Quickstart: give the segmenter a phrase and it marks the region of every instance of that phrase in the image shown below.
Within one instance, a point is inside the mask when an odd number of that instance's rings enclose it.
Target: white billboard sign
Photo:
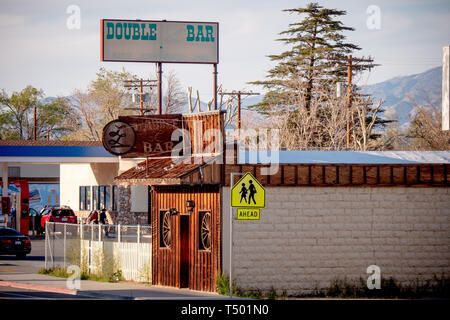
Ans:
[[[158,21],[144,20],[125,20],[103,19],[101,22],[101,61],[143,62],[188,63],[203,63],[218,64],[218,22],[212,22]]]

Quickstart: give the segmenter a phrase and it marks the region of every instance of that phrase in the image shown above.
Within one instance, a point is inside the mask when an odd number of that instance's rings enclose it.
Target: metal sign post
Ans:
[[[229,288],[230,298],[232,298],[233,291],[232,288],[232,245],[233,247],[232,238],[232,230],[233,212],[233,208],[231,205],[231,201],[230,203],[230,252],[229,273]],[[230,173],[230,199],[231,197],[231,191],[234,185],[234,176],[241,176],[246,174],[244,173],[232,173],[234,172]]]
[[[238,208],[241,212],[241,218],[237,217],[240,220],[260,220],[260,208],[265,208],[265,189],[251,173],[247,172],[248,173],[230,173],[230,285],[230,298],[232,298],[232,225],[233,207]],[[234,185],[234,176],[239,176],[244,176]],[[239,185],[242,187],[240,191],[238,189]],[[247,192],[249,193],[248,198],[247,197]],[[245,203],[242,203],[243,199]]]

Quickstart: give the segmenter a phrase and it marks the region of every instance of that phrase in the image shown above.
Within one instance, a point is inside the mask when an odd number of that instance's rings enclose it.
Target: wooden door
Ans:
[[[180,240],[180,270],[180,288],[189,288],[189,264],[190,246],[189,248],[190,242],[189,243],[190,233],[190,215],[180,215],[180,233],[181,231]]]

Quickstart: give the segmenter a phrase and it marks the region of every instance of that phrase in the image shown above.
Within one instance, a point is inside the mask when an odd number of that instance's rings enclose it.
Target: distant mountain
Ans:
[[[406,76],[396,77],[389,80],[371,85],[360,87],[364,93],[371,94],[375,101],[382,98],[384,101],[384,110],[386,110],[384,116],[396,116],[402,126],[408,122],[408,116],[412,115],[414,104],[422,105],[426,105],[430,102],[436,104],[440,104],[442,89],[442,67],[436,67],[422,73]]]
[[[421,73],[412,75],[396,77],[379,83],[360,87],[363,93],[370,94],[375,102],[382,98],[384,102],[383,105],[384,113],[382,117],[398,119],[401,126],[407,124],[414,108],[414,103],[420,105],[426,105],[430,102],[436,104],[441,104],[442,80],[442,67],[436,67]],[[263,96],[250,96],[242,102],[245,107],[260,102]]]

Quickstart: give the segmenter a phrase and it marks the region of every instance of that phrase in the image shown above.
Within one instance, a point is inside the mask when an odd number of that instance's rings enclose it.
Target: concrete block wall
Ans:
[[[243,290],[259,289],[264,291],[274,289],[279,293],[285,292],[290,295],[306,294],[318,289],[327,289],[338,279],[359,284],[360,278],[365,281],[370,276],[366,272],[368,265],[378,265],[381,270],[381,277],[387,279],[391,277],[403,284],[411,284],[418,280],[432,280],[434,276],[450,276],[450,188],[364,187],[271,187],[266,189],[266,208],[261,210],[261,221],[233,221],[233,278]],[[223,266],[226,273],[229,269],[229,188],[223,189],[224,226],[223,251]]]

